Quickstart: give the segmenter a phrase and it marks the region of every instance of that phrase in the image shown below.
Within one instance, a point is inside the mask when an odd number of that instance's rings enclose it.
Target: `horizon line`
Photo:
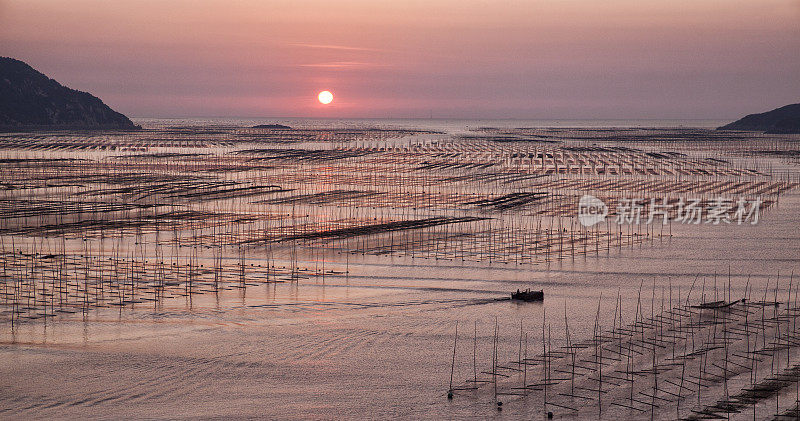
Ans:
[[[474,120],[517,121],[718,121],[716,120],[727,121],[732,118],[675,118],[671,117],[659,118],[650,117],[646,118],[598,118],[594,117],[588,118],[530,118],[508,117],[393,117],[323,117],[301,116],[205,116],[189,115],[191,116],[129,116],[129,118],[136,119],[249,119],[285,119],[330,120],[445,120],[467,121]]]

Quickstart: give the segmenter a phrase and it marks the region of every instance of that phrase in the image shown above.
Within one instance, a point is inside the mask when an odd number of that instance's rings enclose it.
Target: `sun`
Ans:
[[[320,103],[325,104],[330,104],[333,100],[333,95],[330,91],[326,90],[321,92],[318,95],[318,99]]]

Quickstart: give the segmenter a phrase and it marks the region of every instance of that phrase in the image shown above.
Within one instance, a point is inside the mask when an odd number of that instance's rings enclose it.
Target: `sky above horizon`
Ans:
[[[234,117],[449,118],[598,119],[670,118],[730,119],[800,101],[800,0],[484,0],[410,0],[399,2],[376,0],[167,0],[102,1],[98,0],[0,0],[0,56],[16,57],[67,86],[92,93],[117,110],[133,117]],[[333,91],[335,101],[326,107],[316,100],[321,90]]]

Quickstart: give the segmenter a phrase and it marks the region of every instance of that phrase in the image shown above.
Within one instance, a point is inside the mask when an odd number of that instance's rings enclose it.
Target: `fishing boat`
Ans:
[[[543,301],[544,297],[543,290],[533,291],[529,289],[522,291],[518,289],[516,292],[511,294],[511,299],[514,300],[530,302],[536,302]]]

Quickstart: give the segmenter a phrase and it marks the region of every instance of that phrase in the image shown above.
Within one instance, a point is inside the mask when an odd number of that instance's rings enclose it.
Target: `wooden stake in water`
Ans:
[[[574,395],[574,390],[575,368],[575,351],[572,346],[570,338],[569,328],[567,314],[567,303],[565,299],[564,313],[565,319],[565,334],[567,346],[569,350],[571,357],[571,394]]]
[[[456,321],[453,352],[451,367],[450,380],[448,395],[448,398],[452,398],[453,388],[454,367],[456,354],[458,334],[458,321]]]
[[[497,369],[498,357],[497,353],[498,331],[498,322],[496,316],[495,324],[493,344],[493,358],[492,371],[494,391],[494,399],[498,406],[498,407],[503,404],[497,400]]]
[[[476,364],[477,359],[476,355],[477,351],[477,319],[474,323],[474,331],[473,354],[473,372],[474,374],[473,385],[476,389],[477,387],[477,362]]]
[[[522,387],[523,385],[523,391],[524,395],[527,395],[527,361],[528,339],[528,335],[529,334],[525,333],[525,342],[523,362],[523,382]]]
[[[543,358],[543,385],[544,389],[543,398],[543,403],[544,411],[547,412],[547,397],[548,375],[548,359],[546,342],[546,309],[543,308],[542,340]]]

